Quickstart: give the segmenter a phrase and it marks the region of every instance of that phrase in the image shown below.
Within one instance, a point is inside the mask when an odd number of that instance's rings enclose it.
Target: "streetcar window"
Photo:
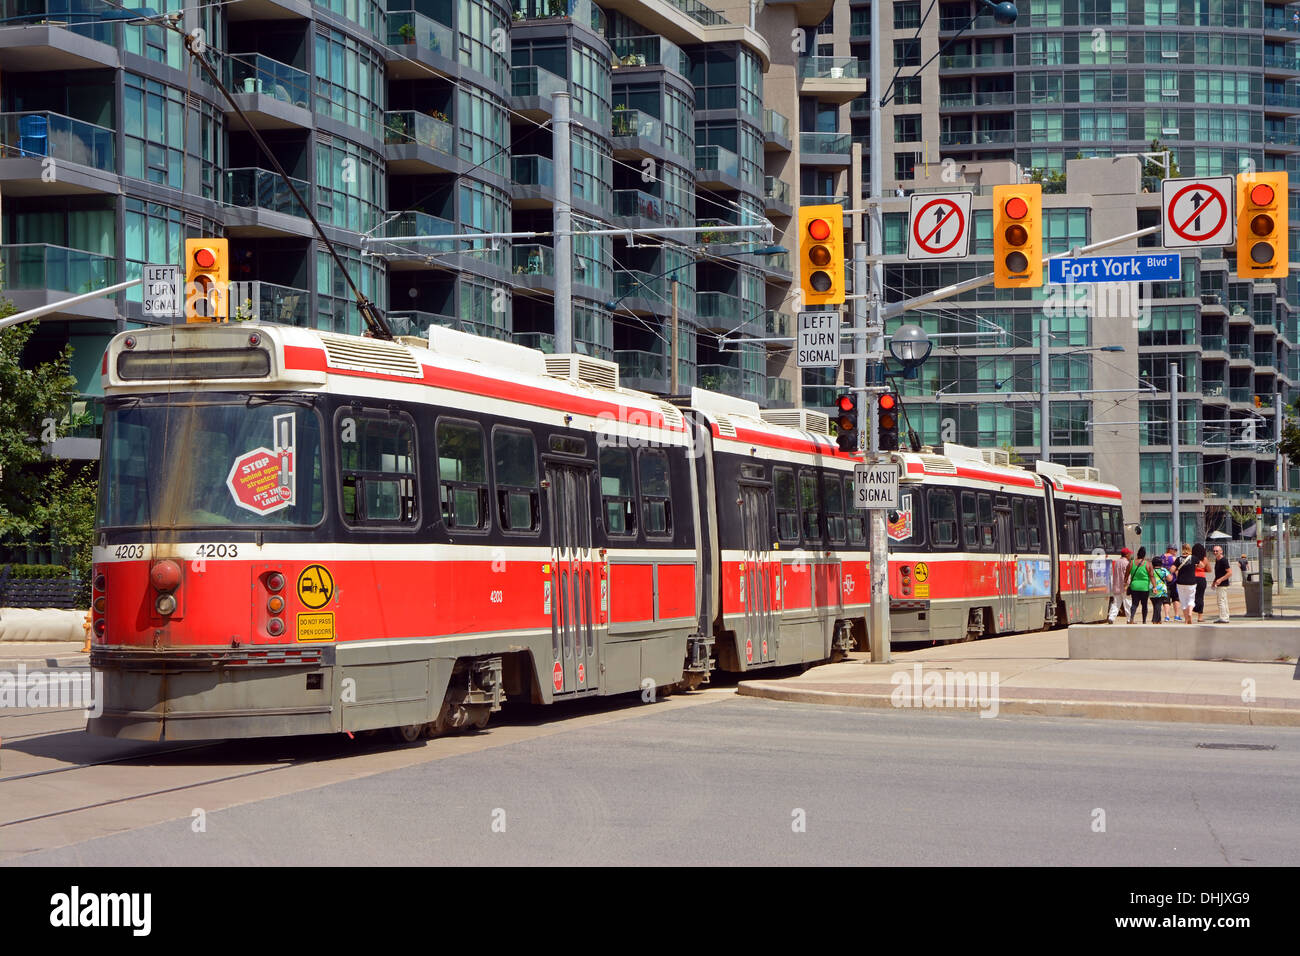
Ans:
[[[504,531],[529,532],[538,530],[540,524],[539,485],[534,435],[526,431],[497,427],[493,431],[494,470],[499,524]]]
[[[950,489],[931,488],[928,493],[928,506],[930,518],[930,537],[935,548],[951,549],[957,546],[957,520],[956,503],[954,493]]]
[[[864,545],[866,540],[865,533],[865,512],[855,507],[848,507],[847,512],[847,524],[848,538],[851,545],[860,546]],[[845,478],[844,481],[846,501],[853,502],[853,486],[851,478]]]
[[[1022,498],[1016,497],[1012,504],[1015,545],[1017,551],[1025,551],[1028,543],[1028,530],[1026,524],[1026,501]]]
[[[645,532],[647,536],[670,536],[672,532],[671,490],[667,454],[662,451],[642,449],[639,454],[639,472]]]
[[[758,464],[742,463],[740,469],[742,478],[761,481],[765,479],[764,466]]]
[[[459,530],[484,528],[487,524],[488,496],[486,458],[482,428],[475,423],[439,420],[436,431],[442,518],[447,527]]]
[[[1081,510],[1082,545],[1084,550],[1090,551],[1097,546],[1095,526],[1095,509],[1084,505]]]
[[[1040,528],[1042,527],[1044,510],[1042,501],[1032,500],[1028,502],[1027,519],[1029,547],[1034,551],[1041,551],[1041,543]]]
[[[994,547],[993,518],[993,512],[992,501],[990,495],[980,494],[978,498],[980,535],[983,549],[991,551]]]
[[[575,436],[551,435],[549,439],[549,449],[555,453],[582,456],[587,456],[587,444],[584,438]]]
[[[806,539],[818,539],[822,538],[821,527],[821,505],[817,489],[817,482],[815,476],[800,472],[800,489],[801,505],[803,513],[803,532]]]
[[[827,515],[828,534],[832,541],[838,543],[845,543],[847,531],[844,515],[844,509],[843,486],[839,477],[825,476],[823,480],[825,507]]]
[[[794,474],[789,468],[773,468],[773,474],[777,519],[778,537],[780,541],[795,542],[800,538],[799,526],[798,502]]]
[[[607,447],[601,449],[599,457],[601,492],[608,534],[629,535],[636,533],[636,514],[633,475],[632,450],[627,448]]]
[[[355,414],[349,410],[341,410],[339,421],[339,452],[343,518],[350,524],[381,523],[418,524],[417,498],[415,484],[415,454],[416,442],[414,424],[402,417],[381,417]]]
[[[961,520],[965,547],[969,550],[976,550],[979,546],[979,534],[977,516],[976,496],[974,492],[962,492],[961,497],[961,505],[962,513]]]

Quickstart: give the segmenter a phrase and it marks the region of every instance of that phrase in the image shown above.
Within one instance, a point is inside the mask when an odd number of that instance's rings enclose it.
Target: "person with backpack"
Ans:
[[[1147,623],[1147,609],[1151,586],[1151,566],[1147,560],[1145,547],[1140,547],[1129,570],[1128,585],[1132,598],[1132,605],[1129,616],[1128,623],[1132,624],[1139,606],[1141,606],[1143,623]]]
[[[1168,601],[1168,584],[1172,576],[1166,567],[1163,557],[1157,557],[1151,563],[1151,587],[1150,592],[1151,598],[1153,623],[1161,623],[1165,617],[1165,607]]]
[[[1204,606],[1204,600],[1208,582],[1208,574],[1211,568],[1206,549],[1204,545],[1198,542],[1193,548],[1193,560],[1195,567],[1196,580],[1195,585],[1195,604],[1194,609],[1197,616],[1197,622],[1203,622]]]

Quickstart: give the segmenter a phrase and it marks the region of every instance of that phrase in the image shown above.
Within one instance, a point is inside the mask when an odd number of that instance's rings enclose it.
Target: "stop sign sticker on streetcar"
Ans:
[[[564,678],[562,665],[560,661],[555,661],[553,668],[553,685],[556,692],[562,692],[563,688]]]
[[[282,481],[282,472],[290,472],[293,467],[285,461],[293,453],[283,451],[278,453],[263,447],[249,452],[236,459],[227,478],[227,485],[237,505],[242,508],[261,514],[269,514],[292,504],[293,494],[291,488]]]

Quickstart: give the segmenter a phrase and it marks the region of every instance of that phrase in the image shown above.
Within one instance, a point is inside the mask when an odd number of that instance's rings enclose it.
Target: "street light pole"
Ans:
[[[1179,424],[1177,399],[1179,368],[1178,364],[1170,362],[1170,432],[1171,454],[1171,511],[1173,542],[1180,542],[1185,540],[1181,534],[1179,480],[1178,426]]]
[[[1050,405],[1049,398],[1050,376],[1050,355],[1049,351],[1050,329],[1049,319],[1044,315],[1040,320],[1040,358],[1040,454],[1043,461],[1050,461]]]

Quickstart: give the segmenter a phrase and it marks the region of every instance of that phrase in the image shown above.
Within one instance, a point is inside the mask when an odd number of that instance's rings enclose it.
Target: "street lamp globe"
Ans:
[[[928,358],[933,347],[930,338],[923,328],[914,324],[900,326],[891,336],[889,346],[891,356],[903,366],[905,378],[914,379],[918,377],[918,369]]]
[[[995,3],[990,0],[982,0],[983,4],[990,9],[997,23],[1003,25],[1012,25],[1018,20],[1018,11],[1014,3],[1007,1]]]

